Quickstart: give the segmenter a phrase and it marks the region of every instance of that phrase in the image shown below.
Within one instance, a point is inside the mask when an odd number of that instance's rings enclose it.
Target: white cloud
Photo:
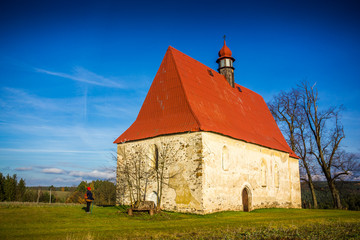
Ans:
[[[29,171],[33,169],[32,167],[19,167],[14,169],[17,171]],[[1,152],[1,148],[0,150]]]
[[[92,150],[99,150],[99,141],[110,143],[120,135],[131,123],[121,126],[122,122],[113,120],[120,117],[126,119],[135,118],[138,111],[139,105],[133,105],[136,100],[132,98],[114,97],[96,97],[88,101],[86,111],[82,98],[61,99],[49,98],[45,98],[30,94],[20,89],[4,88],[5,92],[0,98],[4,103],[4,109],[0,113],[0,131],[5,132],[11,136],[27,134],[33,138],[37,137],[52,138],[41,142],[49,143],[54,140],[65,137],[70,139],[61,139],[63,143],[67,143],[71,142],[72,149],[76,150],[79,149],[76,145],[83,146],[91,146]],[[90,113],[90,117],[84,119],[84,111]],[[69,147],[55,147],[51,144],[55,149],[66,149]],[[102,124],[100,120],[105,119],[107,124]],[[79,150],[89,150],[82,147]],[[117,106],[120,101],[122,106]],[[91,126],[86,123],[91,122]]]
[[[355,173],[351,171],[348,171],[350,172],[346,175],[342,175],[338,178],[344,181],[356,181],[360,180],[360,176],[355,176],[357,175],[355,171]],[[333,174],[337,174],[340,172],[336,172]]]
[[[360,181],[360,176],[356,176],[358,177],[354,177],[353,180],[354,181]]]
[[[126,106],[125,107],[121,107],[117,106],[114,104],[94,104],[93,106],[96,111],[96,114],[109,118],[114,118],[121,119],[119,118],[132,119],[136,120],[135,119],[139,111],[139,107],[140,105],[135,106],[130,104],[126,105],[123,102],[122,104]]]
[[[10,105],[21,104],[18,107],[22,106],[24,103],[26,106],[30,106],[37,109],[41,109],[52,110],[57,111],[61,109],[61,106],[55,104],[52,99],[46,98],[41,98],[35,95],[32,95],[28,93],[21,89],[5,87],[3,89],[9,96],[7,100],[3,99],[3,103],[5,107],[10,104]]]
[[[5,125],[0,125],[0,131],[8,132],[11,136],[15,131],[17,135],[24,135],[32,138],[31,142],[25,149],[21,144],[22,139],[14,135],[14,141],[18,141],[18,144],[12,144],[6,147],[0,148],[1,152],[48,153],[63,153],[86,154],[93,154],[105,156],[111,151],[116,149],[116,145],[112,143],[126,128],[120,125],[104,127],[68,126],[63,126],[56,124],[46,124],[36,125],[36,123],[27,123],[23,124],[17,123],[9,123]]]
[[[107,171],[102,171],[94,170],[90,172],[78,171],[72,171],[68,174],[71,176],[88,178],[101,179],[111,179],[115,178],[115,172]]]
[[[56,168],[46,168],[42,170],[43,173],[56,174],[63,174],[66,172],[62,169]]]
[[[23,149],[5,148],[0,148],[0,151],[15,152],[24,152],[43,153],[101,153],[106,154],[109,152],[107,151],[87,151],[75,150],[57,149]],[[16,168],[16,170],[24,171],[25,170],[31,170],[32,168],[30,167],[29,169],[27,168]]]
[[[82,178],[81,177],[77,178],[66,179],[64,178],[59,177],[52,180],[57,183],[72,183],[79,184],[82,180]]]
[[[51,112],[52,119],[63,119],[66,114],[71,114],[72,118],[75,116],[83,117],[84,101],[83,97],[63,98],[52,98],[42,97],[28,92],[22,89],[5,87],[0,90],[2,90],[0,100],[0,105],[3,109],[0,113],[0,118],[3,119],[31,120],[35,121],[47,121]]]
[[[326,179],[323,175],[317,174],[316,174],[312,176],[312,180],[315,181],[325,181]]]
[[[74,70],[74,74],[72,75],[64,73],[58,72],[54,72],[43,69],[39,69],[37,68],[35,69],[37,72],[44,73],[49,75],[56,76],[72,80],[86,83],[105,87],[120,88],[125,88],[125,87],[117,82],[96,74],[81,67],[76,67]]]
[[[348,175],[343,175],[339,177],[339,179],[347,181],[356,181],[360,180],[360,177],[357,176],[357,177],[351,172],[350,171]],[[326,181],[326,179],[324,175],[320,174],[316,174],[312,175],[312,180],[315,181]],[[333,174],[338,174],[336,173],[335,173]]]

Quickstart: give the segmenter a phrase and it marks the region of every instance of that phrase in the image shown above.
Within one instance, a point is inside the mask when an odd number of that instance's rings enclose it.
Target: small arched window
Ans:
[[[261,165],[261,185],[262,187],[266,187],[267,172],[267,168],[266,165],[265,160],[262,160]]]
[[[229,167],[229,155],[228,148],[225,146],[223,146],[222,151],[222,168],[224,171],[228,171]]]
[[[157,170],[158,168],[158,149],[156,145],[155,144],[151,146],[150,151],[150,160],[149,164],[153,169]]]
[[[275,187],[277,187],[278,189],[279,185],[279,173],[278,166],[279,165],[275,164],[274,171],[274,179]]]
[[[158,170],[159,160],[159,155],[158,148],[155,144],[155,150],[154,154],[155,158],[155,167],[153,167],[157,170]]]

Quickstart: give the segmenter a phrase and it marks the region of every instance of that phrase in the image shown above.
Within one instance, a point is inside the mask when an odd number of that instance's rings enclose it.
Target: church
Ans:
[[[168,48],[137,117],[134,123],[113,142],[117,144],[117,204],[130,204],[131,194],[126,190],[135,186],[127,186],[122,170],[127,162],[135,161],[141,155],[147,155],[141,161],[149,168],[158,168],[158,158],[167,159],[161,181],[163,187],[159,191],[159,185],[154,176],[146,180],[145,194],[144,199],[153,199],[154,194],[161,199],[160,206],[163,210],[204,214],[221,211],[249,211],[260,208],[301,208],[301,197],[298,158],[288,145],[262,97],[253,91],[236,83],[234,77],[234,58],[224,39],[224,44],[218,54],[218,72],[212,69],[172,47]]]

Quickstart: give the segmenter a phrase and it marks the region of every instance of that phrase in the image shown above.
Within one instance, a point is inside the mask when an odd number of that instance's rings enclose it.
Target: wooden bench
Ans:
[[[148,211],[150,216],[154,215],[156,211],[156,209],[155,205],[153,201],[142,201],[138,202],[138,200],[132,207],[128,209],[128,215],[132,216],[134,211]]]

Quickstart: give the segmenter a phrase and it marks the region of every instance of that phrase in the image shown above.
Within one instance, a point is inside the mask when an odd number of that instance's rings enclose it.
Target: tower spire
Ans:
[[[229,84],[233,87],[235,87],[234,76],[234,71],[233,62],[236,60],[232,57],[232,53],[231,51],[226,45],[226,35],[224,35],[224,44],[219,53],[218,52],[219,57],[216,62],[220,65],[219,66],[218,70],[220,74],[224,75]]]

